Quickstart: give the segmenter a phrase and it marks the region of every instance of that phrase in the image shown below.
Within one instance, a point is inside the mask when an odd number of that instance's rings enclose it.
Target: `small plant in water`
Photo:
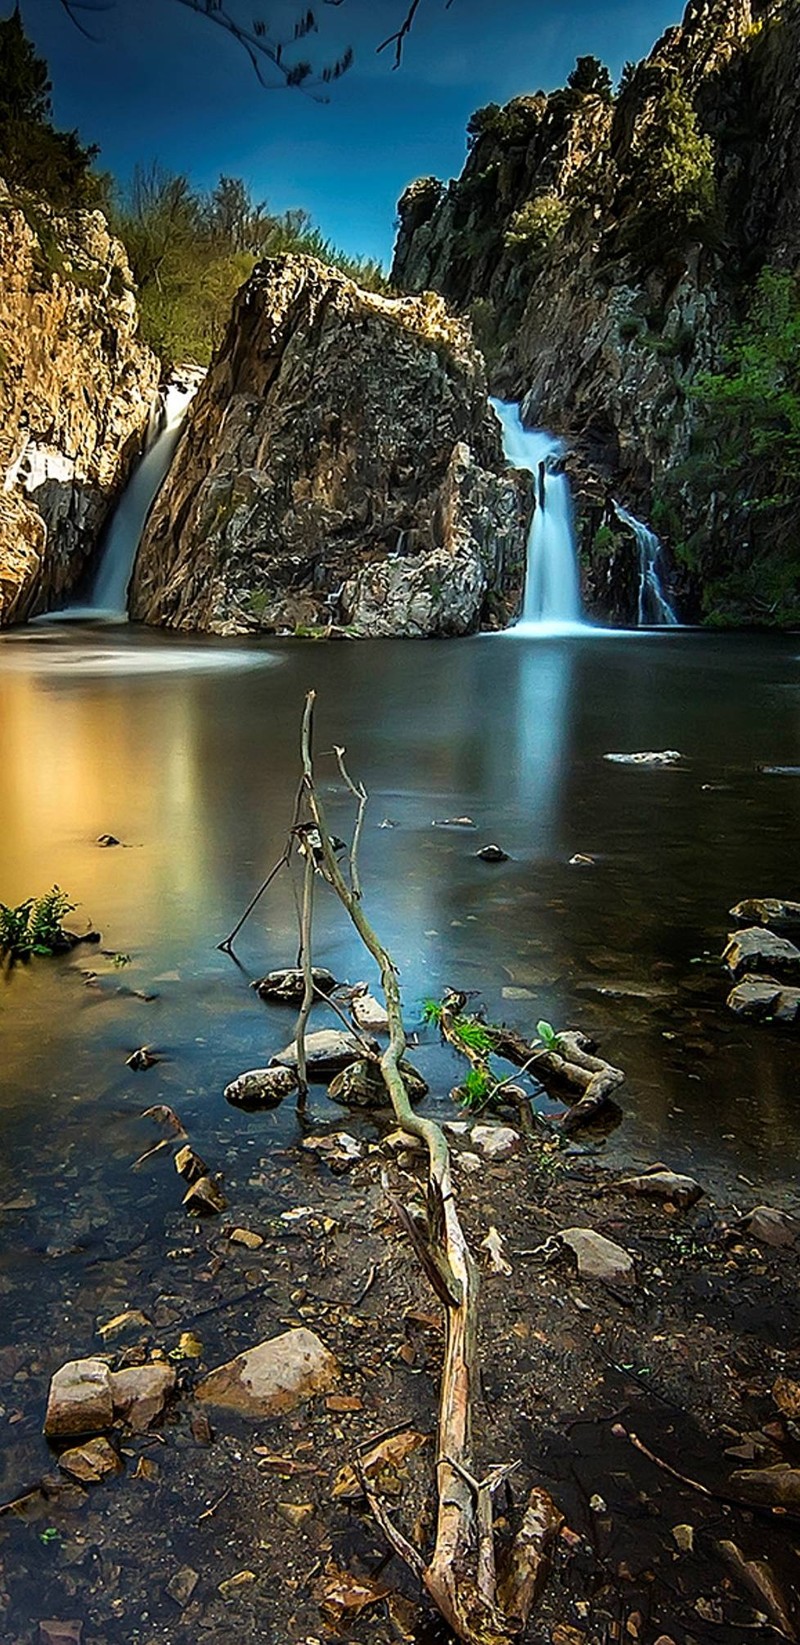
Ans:
[[[455,1094],[461,1106],[471,1112],[479,1112],[490,1104],[498,1082],[489,1071],[473,1068],[470,1069],[461,1085],[456,1088]]]
[[[111,962],[114,967],[118,968],[122,968],[132,963],[132,956],[127,953],[118,953],[113,954]]]
[[[62,925],[64,917],[76,907],[58,886],[54,885],[49,892],[37,898],[28,898],[14,909],[0,902],[0,955],[13,959],[26,957],[32,954],[49,956],[70,946]]]
[[[537,1035],[543,1046],[546,1050],[555,1051],[559,1051],[559,1039],[551,1024],[544,1020],[540,1020],[536,1026]]]

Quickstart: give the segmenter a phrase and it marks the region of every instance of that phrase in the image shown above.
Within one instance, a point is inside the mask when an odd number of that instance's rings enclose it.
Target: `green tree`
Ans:
[[[609,102],[613,96],[611,76],[608,69],[596,56],[584,55],[577,58],[575,67],[567,78],[567,88],[582,94],[594,94]]]
[[[0,173],[9,184],[42,196],[59,209],[95,203],[101,190],[101,183],[93,174],[92,165],[98,149],[84,147],[75,132],[60,132],[51,123],[50,83],[47,65],[38,55],[24,31],[18,6],[9,19],[0,20]]]

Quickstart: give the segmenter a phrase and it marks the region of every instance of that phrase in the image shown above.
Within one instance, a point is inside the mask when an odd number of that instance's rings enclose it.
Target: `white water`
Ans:
[[[633,530],[638,545],[640,561],[638,604],[638,626],[679,626],[679,619],[666,597],[661,584],[659,564],[662,544],[654,533],[615,501],[613,506],[619,519]]]
[[[531,471],[536,504],[528,541],[524,600],[521,618],[511,631],[518,635],[534,632],[538,634],[567,632],[582,627],[579,581],[571,496],[567,477],[552,466],[564,450],[562,441],[543,430],[527,430],[522,424],[518,405],[492,399],[491,403],[501,424],[503,449],[509,464]]]
[[[167,389],[159,430],[136,467],[121,497],[110,523],[101,560],[87,605],[69,608],[69,617],[103,617],[127,620],[127,591],[136,554],[148,514],[168,470],[180,433],[187,406],[197,386],[186,387],[172,384]]]

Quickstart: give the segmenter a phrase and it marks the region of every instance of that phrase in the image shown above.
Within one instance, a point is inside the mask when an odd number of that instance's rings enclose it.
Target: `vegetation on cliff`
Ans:
[[[41,194],[55,207],[83,207],[97,203],[103,187],[92,167],[98,149],[84,147],[75,132],[58,131],[51,122],[51,86],[46,63],[38,56],[24,32],[17,9],[9,19],[0,19],[0,175],[9,185]]]

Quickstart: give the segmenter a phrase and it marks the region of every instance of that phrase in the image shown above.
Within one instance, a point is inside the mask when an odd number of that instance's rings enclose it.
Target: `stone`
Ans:
[[[285,1097],[295,1090],[298,1084],[296,1072],[288,1067],[272,1067],[246,1071],[225,1087],[224,1097],[230,1104],[252,1110],[278,1107]]]
[[[264,1244],[263,1236],[251,1230],[237,1227],[230,1230],[228,1236],[232,1243],[241,1245],[251,1250],[260,1249]]]
[[[492,863],[502,863],[510,860],[509,854],[495,843],[490,843],[479,849],[475,854],[478,859]]]
[[[194,1394],[198,1400],[214,1408],[230,1410],[250,1419],[269,1419],[293,1410],[315,1395],[328,1391],[339,1378],[340,1365],[314,1332],[300,1326],[259,1344],[213,1371],[198,1384]]]
[[[522,1141],[520,1134],[511,1127],[500,1125],[480,1124],[473,1126],[470,1134],[471,1142],[481,1153],[486,1160],[499,1161],[509,1158],[519,1151]]]
[[[109,1368],[104,1361],[95,1357],[68,1362],[57,1371],[51,1380],[44,1426],[45,1437],[52,1438],[97,1433],[111,1427],[113,1420],[113,1402]]]
[[[776,1248],[793,1246],[800,1231],[800,1221],[789,1213],[774,1207],[761,1205],[756,1207],[742,1219],[742,1225],[751,1236],[758,1241]]]
[[[121,1417],[137,1432],[145,1432],[162,1415],[169,1397],[176,1388],[176,1373],[172,1366],[161,1363],[149,1363],[138,1366],[133,1366],[111,1373],[110,1377],[114,1410],[115,1415]]]
[[[83,1629],[83,1621],[76,1620],[44,1620],[39,1622],[39,1645],[81,1645]]]
[[[190,1184],[194,1184],[209,1173],[209,1168],[191,1146],[185,1145],[177,1151],[174,1160],[175,1170]]]
[[[227,1208],[227,1201],[217,1182],[211,1176],[207,1175],[199,1178],[191,1185],[183,1199],[183,1205],[189,1214],[219,1214]]]
[[[81,1446],[64,1451],[59,1458],[58,1464],[61,1471],[82,1483],[98,1483],[110,1475],[122,1472],[123,1465],[117,1452],[107,1439],[101,1436],[87,1441]]]
[[[143,1046],[131,1053],[126,1060],[126,1065],[134,1071],[146,1071],[156,1064],[159,1059],[148,1046]]]
[[[776,898],[750,898],[740,902],[729,910],[731,917],[748,926],[758,925],[767,926],[777,930],[800,929],[800,903]]]
[[[103,848],[108,848],[120,846],[120,840],[111,834],[106,833],[97,837],[97,845]]]
[[[755,926],[729,935],[728,941],[722,955],[723,962],[735,978],[747,973],[775,973],[789,977],[800,976],[800,950],[789,940],[762,926]]]
[[[358,1028],[369,1033],[389,1033],[389,1024],[386,1007],[368,992],[355,996],[350,1007],[352,1016]]]
[[[592,856],[581,853],[575,853],[568,861],[568,866],[595,867],[595,860]]]
[[[747,972],[727,995],[726,1005],[737,1016],[757,1021],[769,1020],[788,1026],[800,1025],[800,988],[786,986],[771,978]]]
[[[224,633],[339,627],[357,635],[403,634],[413,637],[471,632],[477,627],[492,595],[502,601],[521,582],[530,505],[528,487],[504,465],[496,421],[486,399],[485,368],[468,328],[435,296],[390,297],[360,290],[349,278],[310,257],[291,254],[261,260],[234,300],[229,328],[197,397],[173,463],[146,524],[131,585],[131,610],[137,619],[179,628]],[[313,580],[298,570],[314,564]]]
[[[106,1341],[131,1332],[138,1334],[142,1329],[146,1329],[151,1323],[147,1316],[139,1309],[127,1309],[98,1327],[96,1332]]]
[[[783,1464],[771,1468],[735,1470],[731,1476],[731,1485],[738,1496],[744,1497],[748,1501],[776,1507],[795,1512],[800,1508],[800,1469]]]
[[[356,1062],[352,1062],[335,1076],[328,1087],[327,1095],[333,1101],[351,1108],[380,1109],[390,1107],[390,1100],[378,1062],[371,1059],[363,1058]],[[422,1076],[403,1058],[399,1066],[411,1103],[421,1100],[427,1092],[428,1086]]]
[[[184,1565],[179,1568],[165,1588],[165,1592],[182,1610],[189,1603],[199,1581],[199,1574],[188,1565]]]
[[[364,1054],[364,1043],[354,1035],[342,1030],[329,1029],[316,1031],[306,1035],[305,1043],[307,1071],[310,1079],[326,1081],[347,1065]],[[295,1071],[297,1067],[297,1046],[293,1040],[270,1060],[270,1066],[278,1065]]]
[[[226,1599],[232,1597],[242,1588],[250,1585],[257,1580],[256,1573],[249,1569],[243,1569],[232,1576],[222,1581],[218,1586],[218,1592]]]
[[[325,1160],[332,1170],[341,1172],[349,1169],[364,1155],[364,1145],[347,1132],[339,1131],[322,1135],[305,1137],[302,1144],[303,1149],[316,1154]]]
[[[573,1251],[577,1260],[579,1276],[586,1278],[598,1279],[610,1284],[630,1283],[634,1277],[634,1260],[625,1249],[593,1230],[579,1226],[560,1231],[559,1239]]]
[[[603,756],[605,760],[615,763],[654,767],[674,765],[682,759],[683,755],[678,750],[666,750],[630,753],[607,753]]]
[[[277,1511],[286,1522],[295,1529],[301,1528],[303,1524],[313,1517],[315,1510],[313,1503],[278,1502]]]
[[[663,1167],[656,1166],[645,1173],[621,1180],[617,1186],[630,1192],[671,1202],[679,1207],[687,1207],[695,1203],[703,1193],[702,1187],[691,1177],[675,1173]]]
[[[304,997],[305,980],[302,968],[292,967],[272,971],[250,985],[263,1000],[289,1003],[299,1005]],[[336,979],[329,970],[319,967],[312,967],[312,979],[316,989],[327,996],[337,987]]]

